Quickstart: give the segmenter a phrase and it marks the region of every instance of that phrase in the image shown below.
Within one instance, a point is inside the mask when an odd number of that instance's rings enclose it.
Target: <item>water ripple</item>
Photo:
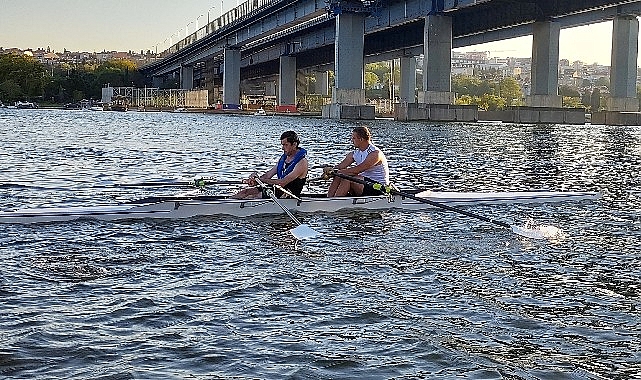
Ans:
[[[421,212],[345,212],[299,216],[322,234],[318,239],[298,243],[286,232],[295,225],[286,217],[223,218],[209,217],[167,221],[81,222],[0,226],[0,376],[8,378],[233,378],[350,379],[373,378],[408,379],[635,379],[641,362],[640,284],[641,188],[641,127],[543,125],[403,123],[375,121],[367,123],[390,160],[393,177],[400,187],[458,191],[557,190],[601,190],[604,197],[597,201],[553,204],[468,207],[469,211],[520,225],[530,220],[560,228],[564,235],[549,241],[528,240],[498,226],[441,210]],[[104,204],[156,194],[172,194],[183,189],[124,189],[114,184],[149,180],[188,179],[203,175],[234,180],[275,164],[282,130],[298,130],[313,165],[339,162],[349,147],[350,129],[361,123],[299,118],[262,118],[203,114],[125,113],[0,109],[1,158],[0,209],[46,206]],[[214,194],[236,191],[234,186],[210,189]],[[309,189],[323,192],[328,184],[314,183]]]

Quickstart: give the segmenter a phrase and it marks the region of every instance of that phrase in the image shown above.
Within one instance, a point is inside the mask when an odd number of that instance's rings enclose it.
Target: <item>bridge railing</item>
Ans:
[[[248,0],[243,3],[218,17],[176,43],[170,46],[159,54],[159,58],[164,58],[177,52],[207,36],[211,34],[227,28],[247,18],[252,17],[255,13],[264,8],[282,1],[283,0]]]

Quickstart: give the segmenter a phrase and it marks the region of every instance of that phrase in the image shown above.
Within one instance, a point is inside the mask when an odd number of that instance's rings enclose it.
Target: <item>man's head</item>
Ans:
[[[300,140],[297,134],[293,131],[287,131],[282,134],[280,138],[284,153],[288,155],[295,153],[298,148],[300,144]]]
[[[352,136],[352,141],[354,146],[362,150],[366,148],[370,143],[371,137],[371,133],[368,128],[363,126],[364,127],[357,127],[353,129]]]

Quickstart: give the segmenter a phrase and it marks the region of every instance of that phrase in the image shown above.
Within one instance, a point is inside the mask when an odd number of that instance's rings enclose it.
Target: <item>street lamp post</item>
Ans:
[[[208,9],[207,14],[207,16],[208,24],[212,23],[211,22],[210,15],[210,11],[214,9],[215,9],[215,5],[213,6],[212,7]]]

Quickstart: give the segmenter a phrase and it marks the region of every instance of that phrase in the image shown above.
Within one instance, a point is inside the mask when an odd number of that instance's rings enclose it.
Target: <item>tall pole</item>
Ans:
[[[395,60],[396,59],[392,58],[391,63],[391,67],[390,86],[390,97],[391,103],[394,103],[394,98],[395,100],[394,93],[394,89],[395,91],[394,84],[394,66]]]

